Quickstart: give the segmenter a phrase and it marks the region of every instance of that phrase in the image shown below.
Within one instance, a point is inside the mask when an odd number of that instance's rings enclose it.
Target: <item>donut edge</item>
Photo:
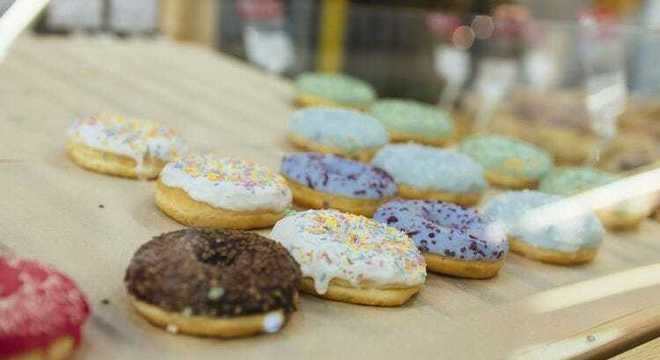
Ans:
[[[336,108],[349,109],[361,111],[365,111],[371,104],[363,104],[361,105],[357,104],[353,105],[339,103],[330,99],[324,98],[316,95],[301,93],[296,96],[293,101],[294,106],[298,108],[317,107],[331,107]]]
[[[186,226],[212,229],[217,228],[223,228],[241,230],[265,228],[270,227],[285,216],[286,210],[280,212],[262,211],[235,211],[217,208],[203,202],[192,199],[183,189],[166,186],[159,179],[156,183],[155,202],[159,209],[168,216],[178,222]]]
[[[75,341],[71,336],[62,336],[50,342],[47,347],[29,350],[2,359],[9,360],[62,360],[70,358],[76,348]]]
[[[83,168],[97,173],[133,179],[153,179],[157,178],[160,172],[165,165],[164,161],[148,157],[144,161],[143,168],[145,175],[138,175],[136,171],[137,164],[135,160],[129,157],[95,149],[87,145],[71,141],[67,141],[66,150],[69,157],[74,163]]]
[[[405,143],[410,141],[426,145],[438,147],[443,147],[451,145],[454,141],[453,142],[454,138],[453,134],[446,136],[428,137],[418,134],[411,133],[399,131],[394,131],[387,129],[390,136],[390,141],[393,143]]]
[[[567,265],[565,266],[584,264],[592,261],[598,253],[598,248],[582,248],[572,252],[568,252],[546,249],[545,249],[529,244],[514,237],[510,237],[509,242],[511,251],[527,258],[545,263],[560,265]]]
[[[380,147],[374,148],[365,148],[353,152],[349,152],[340,148],[326,145],[317,142],[311,141],[301,136],[289,132],[288,137],[289,141],[295,146],[304,150],[326,154],[334,154],[355,160],[368,163],[373,158]]]
[[[413,200],[433,200],[454,203],[463,206],[473,206],[479,203],[483,195],[483,192],[467,193],[459,193],[435,191],[423,190],[417,188],[410,185],[402,184],[398,184],[400,197]]]
[[[360,199],[350,198],[343,196],[330,194],[312,189],[285,176],[293,195],[294,201],[297,204],[308,208],[321,209],[331,208],[350,213],[371,217],[380,206],[394,197],[390,197],[376,200],[368,199]]]
[[[288,323],[289,315],[283,310],[273,310],[263,314],[244,315],[231,318],[215,318],[204,316],[187,316],[180,313],[170,312],[162,309],[157,306],[143,302],[131,296],[129,301],[138,314],[154,325],[169,331],[173,326],[177,333],[197,336],[231,338],[256,335],[261,333],[278,332]],[[275,331],[270,331],[266,329],[264,324],[271,315],[279,316],[282,320],[280,325]]]
[[[406,287],[393,287],[387,288],[365,287],[354,287],[344,280],[336,279],[332,279],[325,294],[320,294],[316,292],[313,279],[309,277],[304,277],[301,282],[299,287],[302,292],[322,298],[330,300],[361,305],[365,305],[387,307],[395,307],[400,306],[406,303],[416,294],[421,290],[422,285]]]
[[[466,261],[458,260],[427,252],[423,254],[427,265],[427,269],[432,272],[463,278],[474,279],[487,279],[495,277],[504,264],[504,257],[497,261],[487,262],[489,261]]]
[[[539,181],[538,179],[533,179],[522,177],[518,177],[500,174],[495,170],[485,170],[485,176],[488,182],[492,185],[505,188],[517,190],[526,189],[535,189],[538,187]]]

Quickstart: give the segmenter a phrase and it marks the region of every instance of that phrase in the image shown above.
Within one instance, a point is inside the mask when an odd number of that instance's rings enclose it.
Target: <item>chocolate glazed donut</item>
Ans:
[[[210,336],[241,336],[264,332],[277,332],[295,309],[298,295],[297,286],[301,278],[300,267],[284,247],[273,241],[257,234],[240,231],[187,229],[160,235],[140,247],[132,259],[125,276],[125,283],[137,310],[151,322],[166,327],[168,331]]]

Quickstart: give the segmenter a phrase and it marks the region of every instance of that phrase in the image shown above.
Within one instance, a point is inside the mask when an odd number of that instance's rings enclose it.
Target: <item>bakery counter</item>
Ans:
[[[370,358],[387,359],[457,357],[463,358],[560,357],[579,355],[585,358],[615,355],[657,336],[660,329],[660,237],[660,223],[646,219],[636,231],[608,233],[596,259],[587,265],[568,267],[544,265],[510,253],[498,276],[489,280],[468,280],[429,274],[424,288],[412,301],[399,308],[377,308],[328,301],[302,294],[298,309],[287,326],[276,334],[229,340],[220,340],[171,334],[149,324],[132,310],[122,279],[135,249],[158,234],[183,228],[159,211],[154,202],[155,183],[105,176],[80,169],[65,154],[66,129],[75,117],[98,112],[120,113],[155,119],[178,129],[194,149],[252,160],[276,170],[283,155],[294,150],[286,143],[286,124],[291,112],[292,88],[288,82],[259,72],[238,61],[201,48],[162,41],[75,37],[67,38],[44,38],[23,37],[0,68],[0,182],[4,191],[0,203],[0,242],[6,251],[50,263],[72,276],[88,296],[93,309],[84,331],[84,339],[75,359],[171,359],[264,358],[303,359]]]

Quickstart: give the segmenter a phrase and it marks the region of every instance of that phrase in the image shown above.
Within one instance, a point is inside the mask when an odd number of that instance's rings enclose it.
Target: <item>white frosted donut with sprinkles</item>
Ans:
[[[292,194],[283,177],[266,167],[250,161],[222,157],[212,154],[190,154],[180,159],[167,164],[161,173],[157,184],[156,203],[166,214],[185,225],[208,228],[225,228],[246,229],[270,226],[284,216],[292,201]]]
[[[302,291],[333,300],[360,304],[384,306],[397,306],[403,304],[421,289],[426,277],[426,267],[424,259],[412,240],[403,233],[396,229],[361,216],[344,213],[334,210],[309,210],[291,215],[279,221],[272,230],[271,237],[285,246],[300,265],[303,273]]]
[[[68,358],[80,343],[82,335],[82,327],[89,315],[89,306],[85,297],[71,279],[56,270],[33,261],[10,257],[0,257],[0,359],[61,359]]]
[[[108,115],[96,115],[74,121],[68,131],[67,151],[73,161],[84,168],[98,172],[113,175],[134,178],[155,178],[166,163],[173,160],[187,152],[187,146],[180,136],[171,128],[164,127],[155,122],[120,116]]]

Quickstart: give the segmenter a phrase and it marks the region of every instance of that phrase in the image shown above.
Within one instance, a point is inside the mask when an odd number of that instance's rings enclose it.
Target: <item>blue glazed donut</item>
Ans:
[[[413,143],[405,144],[390,144],[379,150],[372,161],[373,165],[380,167],[392,175],[399,186],[399,192],[401,197],[409,199],[434,200],[456,203],[465,206],[475,205],[480,199],[487,185],[482,166],[467,156],[455,151],[445,150]]]
[[[395,196],[397,192],[397,187],[392,177],[382,169],[332,154],[310,153],[296,153],[284,157],[281,166],[281,172],[288,181],[293,192],[294,200],[299,204],[314,208],[336,208],[341,210],[370,216],[382,202]]]
[[[449,203],[434,201],[412,200],[401,200],[397,199],[386,203],[375,212],[374,216],[375,220],[396,228],[408,234],[415,242],[426,258],[429,270],[461,277],[478,278],[485,278],[494,276],[502,265],[505,257],[508,252],[508,243],[503,229],[496,223],[481,215],[478,211]]]
[[[484,213],[504,226],[509,237],[512,251],[536,260],[563,265],[577,264],[591,261],[595,256],[602,240],[604,231],[600,222],[593,212],[576,215],[571,219],[555,221],[551,219],[554,214],[541,211],[550,205],[564,201],[560,196],[552,195],[539,192],[527,191],[512,191],[499,194],[490,199],[482,208]],[[524,221],[527,214],[538,209],[538,214],[530,218],[531,224]]]
[[[325,108],[320,107],[298,110],[292,114],[289,124],[289,140],[298,147],[311,151],[337,154],[363,161],[368,161],[379,148],[386,144],[389,140],[387,132],[381,123],[371,116],[355,111],[332,108]]]

